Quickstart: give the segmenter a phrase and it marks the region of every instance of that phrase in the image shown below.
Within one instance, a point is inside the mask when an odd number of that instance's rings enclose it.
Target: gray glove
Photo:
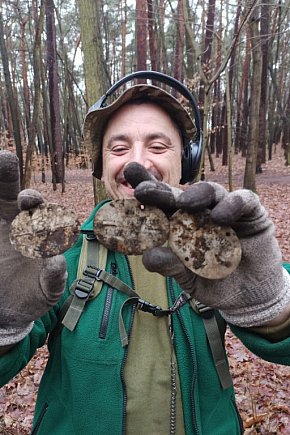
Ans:
[[[168,216],[177,210],[176,205],[176,200],[183,191],[177,187],[172,187],[165,183],[159,181],[140,164],[132,161],[131,163],[127,164],[124,170],[124,177],[131,185],[135,189],[134,193],[137,200],[139,200],[142,204],[155,206],[163,210]]]
[[[198,276],[186,268],[170,248],[155,248],[143,254],[143,262],[146,268],[150,271],[173,277],[185,291],[189,292],[200,302],[213,308],[220,310],[224,318],[230,323],[244,327],[259,326],[275,318],[290,304],[290,279],[288,274],[282,267],[281,253],[276,239],[274,235],[274,226],[265,209],[260,203],[258,196],[251,191],[243,189],[229,193],[221,186],[215,183],[207,182],[200,182],[192,185],[185,191],[176,197],[176,190],[169,194],[167,185],[161,187],[162,183],[146,179],[143,175],[143,180],[135,187],[135,195],[139,201],[148,204],[156,204],[161,203],[164,208],[167,200],[170,196],[170,209],[183,209],[192,213],[202,210],[206,208],[211,210],[211,218],[218,224],[231,226],[236,232],[242,246],[242,259],[237,269],[224,279],[210,280]],[[166,195],[162,194],[166,189]]]
[[[19,211],[24,209],[28,210],[43,202],[42,196],[30,188],[19,193],[19,178],[18,159],[13,153],[1,150],[0,155],[0,347],[16,343],[25,337],[32,328],[34,320],[40,317],[56,304],[64,291],[67,274],[65,258],[61,255],[42,260],[42,259],[33,260],[22,256],[11,245],[9,239],[10,224]]]

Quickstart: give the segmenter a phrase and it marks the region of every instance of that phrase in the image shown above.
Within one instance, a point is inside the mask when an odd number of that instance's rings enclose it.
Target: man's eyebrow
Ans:
[[[163,132],[155,132],[153,133],[149,133],[146,137],[147,140],[164,139],[168,144],[169,145],[173,144],[170,138],[170,137]]]
[[[107,148],[110,148],[114,142],[121,141],[129,141],[129,136],[125,134],[115,134],[110,137],[108,142],[107,144]]]

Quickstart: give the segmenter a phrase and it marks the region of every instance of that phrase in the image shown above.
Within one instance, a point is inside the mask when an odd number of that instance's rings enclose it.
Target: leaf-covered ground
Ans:
[[[228,331],[226,345],[235,387],[238,406],[243,419],[246,435],[264,434],[262,435],[290,434],[290,368],[280,365],[275,365],[261,360],[246,349],[235,336]],[[38,386],[47,360],[47,350],[44,348],[39,351],[22,372],[8,384],[0,390],[0,434],[29,434],[32,423],[33,412]],[[290,262],[290,168],[284,166],[282,152],[278,150],[271,161],[263,166],[263,173],[257,176],[258,193],[263,203],[268,209],[269,213],[276,225],[276,234],[283,254],[284,260]],[[36,169],[34,173],[32,186],[41,191],[47,200],[63,204],[75,210],[82,222],[87,217],[93,206],[93,189],[89,170],[76,169],[72,166],[67,172],[65,193],[61,195],[60,188],[54,193],[47,172],[47,184],[40,183],[40,175]],[[219,159],[215,159],[215,172],[206,171],[207,180],[217,181],[227,186],[227,167],[222,167]],[[241,188],[243,183],[244,159],[238,156],[234,156],[234,189]]]

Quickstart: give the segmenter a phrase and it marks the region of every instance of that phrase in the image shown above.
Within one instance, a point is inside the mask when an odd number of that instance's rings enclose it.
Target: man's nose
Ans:
[[[148,161],[148,156],[145,149],[139,144],[138,143],[132,147],[130,159],[132,162],[136,162],[140,164],[146,168],[147,169],[149,169],[151,164],[150,163],[149,159]]]

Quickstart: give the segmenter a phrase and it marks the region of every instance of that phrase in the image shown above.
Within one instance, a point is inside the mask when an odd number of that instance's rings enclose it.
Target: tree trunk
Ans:
[[[156,48],[155,40],[154,23],[154,21],[153,0],[147,0],[148,16],[148,27],[149,43],[149,47],[151,66],[151,70],[156,71],[157,69]]]
[[[222,78],[218,77],[213,86],[213,92],[212,115],[211,124],[210,145],[210,149],[211,153],[215,152],[217,157],[222,151],[222,145],[219,139],[221,135],[219,133],[222,127],[221,122],[221,111],[220,109],[222,100],[221,89],[221,79]],[[221,64],[221,60],[223,27],[223,21],[222,23],[223,15],[223,0],[221,0],[219,20],[218,36],[217,40],[216,59],[216,63],[215,67],[216,69],[220,68]]]
[[[147,13],[146,0],[136,0],[136,37],[137,45],[136,49],[137,55],[137,71],[146,70],[147,48],[146,39],[147,41],[147,30],[146,19]],[[139,80],[139,83],[145,83],[146,80]]]
[[[204,42],[203,47],[201,59],[203,71],[207,79],[208,79],[211,74],[212,65],[211,62],[212,47],[214,31],[215,13],[215,6],[216,0],[208,0],[206,27],[204,38]],[[199,93],[199,101],[202,108],[204,104],[206,83],[202,78]]]
[[[30,94],[28,82],[27,66],[26,57],[26,47],[25,38],[27,19],[24,21],[19,11],[19,17],[21,29],[21,58],[22,68],[23,90],[24,112],[26,126],[27,136],[29,141],[30,127],[31,120],[30,111]]]
[[[99,2],[92,0],[78,0],[80,15],[80,20],[82,47],[84,58],[84,66],[86,90],[87,101],[87,105],[90,106],[93,104],[105,93],[109,86],[108,74],[104,58],[101,27],[99,8]],[[94,198],[95,204],[107,196],[103,182],[93,178]]]
[[[159,54],[159,59],[157,63],[158,69],[168,74],[169,72],[167,54],[165,39],[164,24],[165,26],[165,0],[157,0],[157,4],[159,12],[157,18],[157,26],[159,34],[158,42],[157,47],[157,51]]]
[[[127,1],[125,0],[121,11],[122,15],[121,29],[122,41],[122,62],[121,71],[122,77],[125,76],[126,72],[126,35],[127,15]]]
[[[236,148],[242,151],[242,156],[246,156],[246,148],[248,127],[249,109],[248,94],[249,80],[250,58],[250,50],[251,42],[249,26],[247,26],[246,37],[246,53],[244,61],[241,83],[240,88],[240,96],[238,104],[238,110],[241,106],[241,113],[240,109],[237,115],[236,126],[236,138],[235,142],[236,144]]]
[[[64,183],[64,155],[62,147],[60,112],[59,90],[58,81],[57,55],[56,42],[56,33],[54,13],[54,0],[46,0],[46,19],[47,41],[47,56],[48,78],[49,86],[50,108],[50,123],[53,149],[53,153],[51,157],[55,163],[55,173],[54,175],[56,183]]]
[[[253,15],[250,24],[250,31],[252,51],[252,67],[251,88],[250,105],[248,145],[247,150],[246,162],[243,187],[249,189],[256,191],[256,165],[259,136],[259,110],[261,90],[261,73],[262,61],[261,48],[257,41],[259,36],[258,29],[258,17]]]
[[[6,88],[9,106],[13,127],[13,135],[15,143],[17,156],[18,156],[19,161],[20,181],[23,188],[23,154],[21,140],[20,126],[18,112],[18,105],[14,93],[9,69],[9,65],[7,48],[5,43],[5,39],[3,23],[3,17],[0,11],[0,51],[1,55]]]
[[[194,51],[192,50],[191,41],[191,35],[190,35],[188,30],[190,29],[191,33],[193,33],[193,28],[191,8],[189,7],[188,0],[185,0],[185,3],[183,0],[183,13],[184,21],[187,22],[187,29],[185,25],[185,43],[186,59],[187,61],[185,67],[187,80],[189,81],[193,79],[196,68],[196,60]]]
[[[88,107],[92,105],[105,93],[109,86],[109,76],[105,62],[103,50],[102,34],[100,20],[99,2],[95,0],[78,0],[79,9],[82,47],[84,58],[84,67],[86,91],[87,103]]]
[[[232,152],[233,148],[232,133],[232,123],[231,102],[230,81],[230,77],[228,71],[226,71],[226,97],[227,119],[227,156],[228,170],[228,174],[229,192],[233,191],[233,187],[232,166]]]
[[[267,110],[268,88],[268,71],[269,55],[268,51],[269,47],[270,19],[270,6],[266,3],[262,3],[261,8],[261,32],[260,30],[261,38],[262,61],[261,84],[261,92],[259,120],[259,139],[257,157],[256,172],[258,173],[262,172],[262,163],[265,163],[266,157],[266,148],[267,138],[266,134],[267,130],[266,126]]]
[[[26,152],[25,173],[25,178],[24,182],[25,188],[29,188],[31,179],[31,167],[33,152],[35,148],[35,139],[38,132],[39,126],[39,118],[41,98],[41,71],[42,67],[41,50],[41,35],[43,30],[45,10],[45,1],[43,0],[41,2],[39,16],[37,19],[34,42],[33,57],[34,83],[34,104],[32,120],[30,127],[28,138],[28,143]]]
[[[283,125],[283,131],[282,142],[284,146],[284,150],[285,164],[286,166],[290,166],[290,91],[289,89],[288,96],[286,106],[285,115]]]
[[[183,59],[184,39],[185,33],[184,26],[183,5],[182,0],[178,0],[177,14],[176,27],[176,39],[175,52],[173,70],[173,76],[178,80],[182,82],[183,80]]]

